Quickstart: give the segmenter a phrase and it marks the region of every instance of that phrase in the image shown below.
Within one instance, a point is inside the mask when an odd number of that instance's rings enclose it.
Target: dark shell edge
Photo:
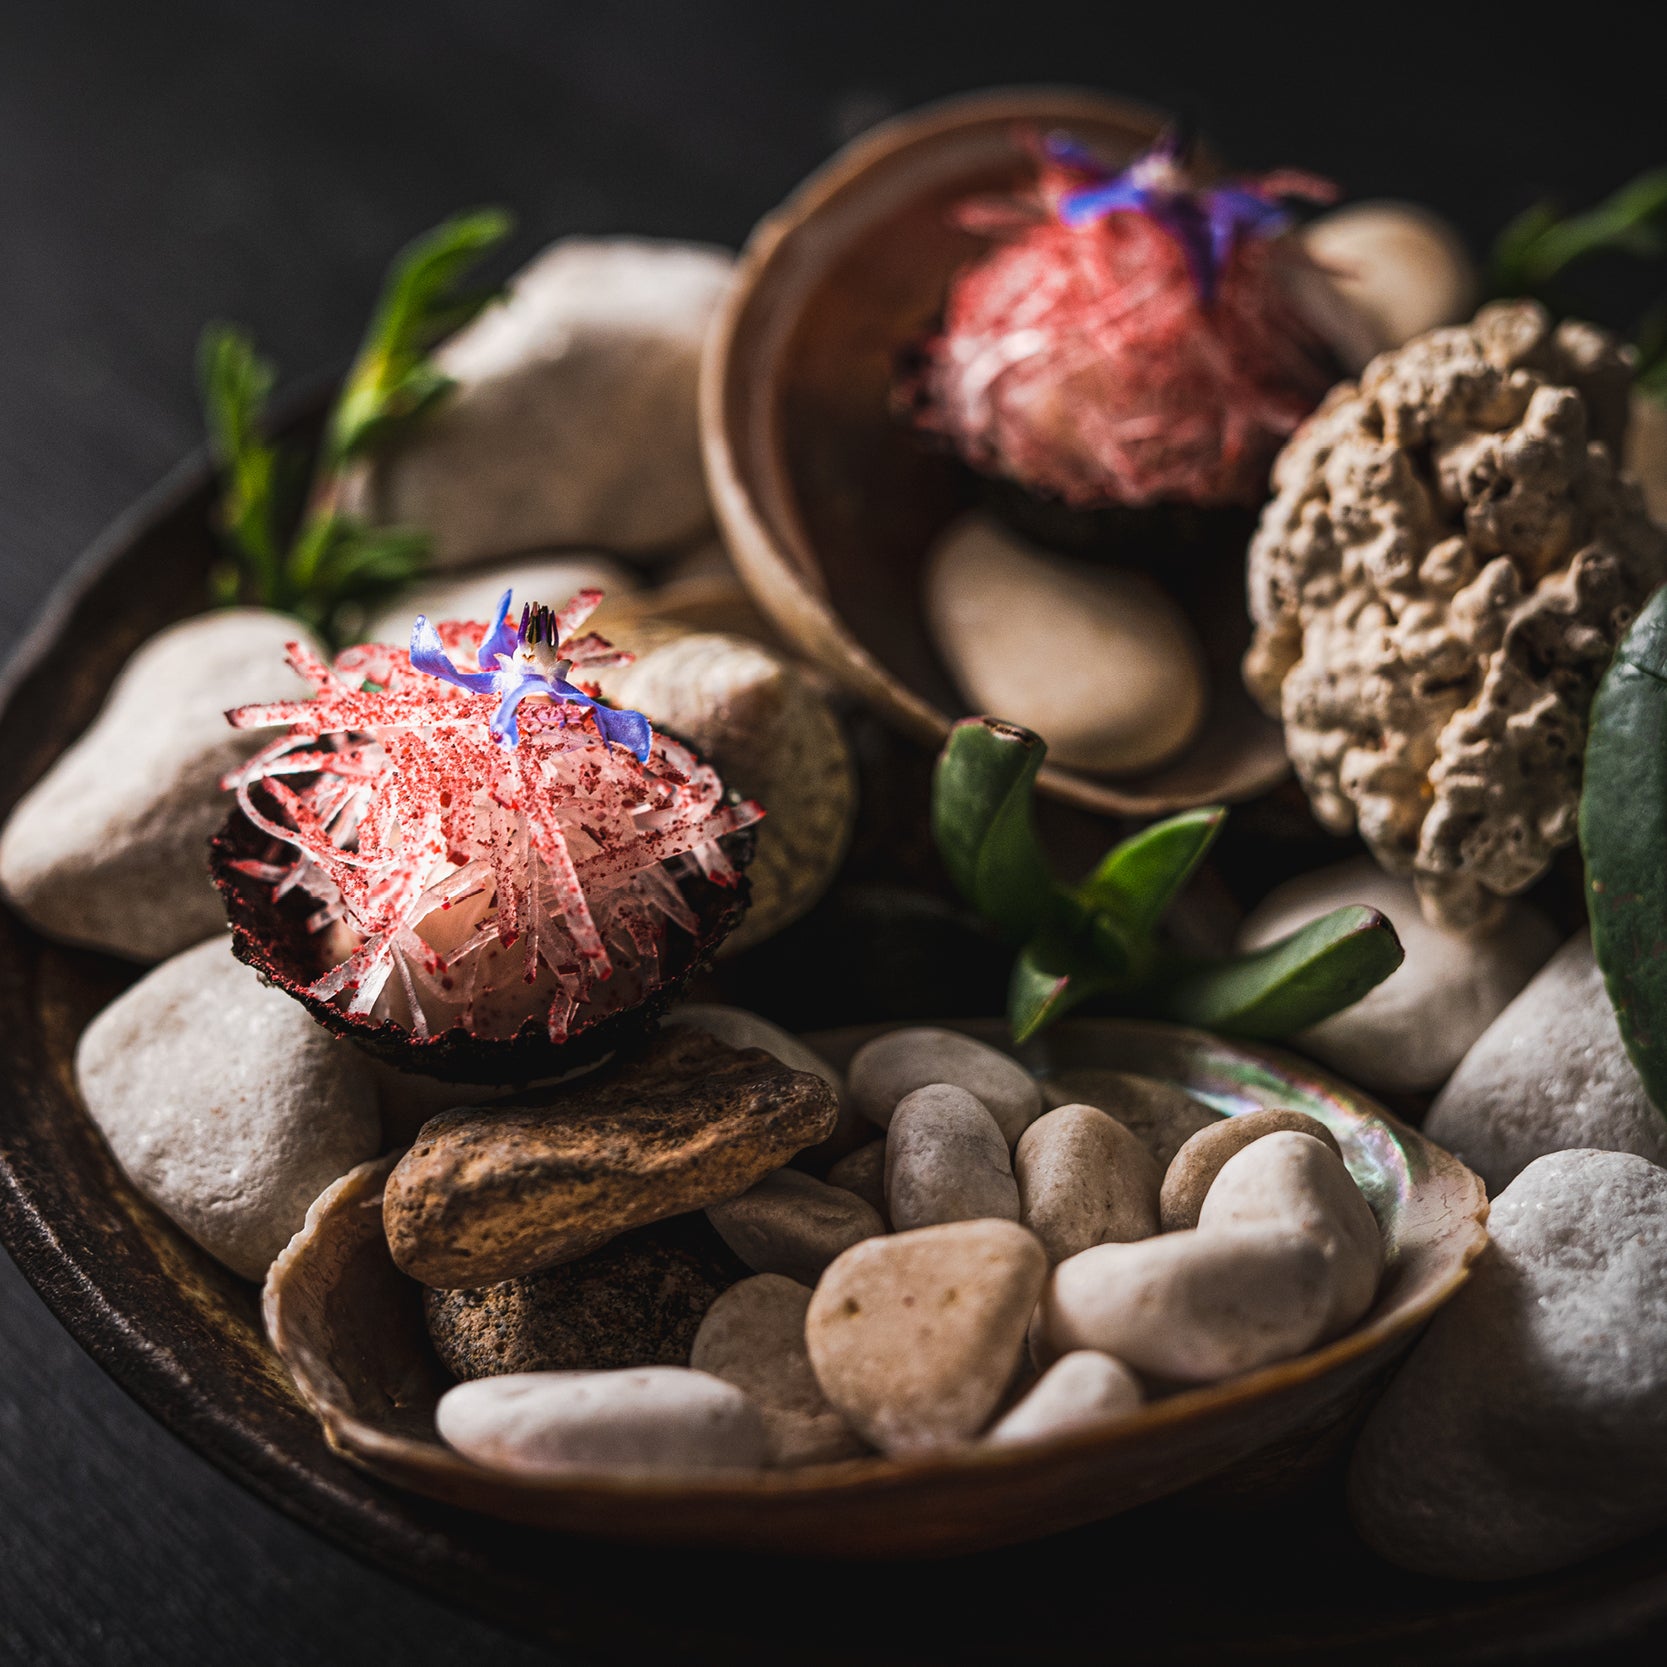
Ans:
[[[511,1038],[481,1038],[458,1026],[420,1041],[395,1022],[350,1015],[306,989],[322,971],[312,953],[317,940],[305,927],[315,902],[297,889],[275,903],[268,884],[236,871],[235,861],[265,858],[271,841],[235,806],[209,846],[210,870],[232,929],[234,954],[266,980],[301,1002],[319,1023],[393,1068],[449,1082],[503,1086],[536,1081],[587,1066],[648,1036],[691,979],[709,965],[717,948],[741,920],[750,901],[751,885],[743,871],[733,885],[722,885],[697,872],[678,879],[679,889],[701,924],[697,937],[672,927],[662,959],[663,977],[637,1005],[596,1019],[559,1044],[551,1042],[540,1020],[530,1017]],[[751,862],[757,845],[753,828],[723,837],[719,844],[738,872]]]

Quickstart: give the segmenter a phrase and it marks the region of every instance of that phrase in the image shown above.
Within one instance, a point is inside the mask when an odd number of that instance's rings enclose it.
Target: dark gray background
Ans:
[[[1102,4],[696,0],[576,5],[523,0],[4,0],[0,29],[0,641],[12,640],[77,551],[199,438],[190,369],[196,331],[210,315],[243,321],[297,378],[346,359],[388,254],[453,208],[495,200],[519,212],[518,257],[565,231],[632,231],[733,243],[838,141],[883,115],[948,91],[999,82],[1077,80],[1189,110],[1236,164],[1299,164],[1332,174],[1354,195],[1412,195],[1447,211],[1477,241],[1542,190],[1585,201],[1666,152],[1660,26],[1622,20],[1657,8],[1578,5],[1555,28],[1494,6],[1302,8]],[[7,1663],[511,1663],[545,1658],[359,1567],[239,1492],[140,1413],[92,1366],[0,1257],[0,1661]]]

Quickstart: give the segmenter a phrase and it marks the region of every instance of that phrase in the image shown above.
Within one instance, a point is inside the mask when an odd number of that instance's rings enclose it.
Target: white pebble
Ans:
[[[768,1443],[761,1410],[741,1389],[703,1372],[666,1365],[614,1371],[532,1372],[487,1377],[456,1385],[442,1396],[436,1410],[437,1433],[454,1449],[487,1468],[531,1476],[596,1471],[672,1474],[762,1467],[768,1460]]]
[[[1461,322],[1474,309],[1478,288],[1477,272],[1462,238],[1448,222],[1421,205],[1390,201],[1362,201],[1318,217],[1298,234],[1307,252],[1326,272],[1327,280],[1365,326],[1364,339],[1342,352],[1350,370],[1358,372],[1374,353],[1399,346],[1434,327]]]
[[[134,1187],[206,1250],[244,1277],[258,1280],[304,1222],[308,1208],[325,1188],[378,1150],[380,1131],[374,1077],[360,1052],[316,1023],[302,1006],[233,957],[229,936],[212,939],[154,969],[101,1012],[82,1034],[76,1053],[76,1080],[89,1111]]]
[[[16,909],[48,936],[143,962],[162,959],[224,931],[225,914],[209,873],[208,843],[234,804],[219,782],[269,739],[271,731],[237,731],[226,722],[226,709],[253,702],[297,698],[311,690],[285,663],[285,644],[296,639],[317,646],[295,618],[240,607],[187,619],[146,640],[124,666],[93,724],[22,798],[0,834],[0,888]]]
[[[888,1216],[896,1230],[903,1231],[951,1222],[988,1218],[1018,1221],[1020,1213],[1019,1193],[1006,1143],[993,1117],[975,1096],[949,1084],[933,1084],[913,1091],[896,1106],[887,1135],[885,1180]]]
[[[1012,1057],[960,1033],[931,1027],[916,1027],[892,1031],[864,1045],[849,1063],[849,1089],[860,1113],[880,1127],[887,1127],[897,1104],[913,1091],[931,1084],[951,1084],[975,1096],[995,1119],[1010,1149],[1042,1109],[1041,1091],[1033,1078]]]
[[[699,365],[706,329],[731,279],[732,258],[718,248],[647,240],[571,238],[553,245],[513,278],[504,302],[488,309],[435,353],[436,367],[456,382],[450,398],[377,471],[368,489],[372,511],[385,520],[430,530],[437,566],[450,567],[550,546],[593,545],[634,553],[660,553],[699,537],[709,522],[696,416]]]
[[[1061,1357],[1044,1373],[1019,1402],[992,1427],[985,1439],[992,1445],[1006,1445],[1046,1439],[1127,1416],[1138,1410],[1145,1398],[1139,1380],[1124,1364],[1108,1355],[1090,1350],[1076,1350]]]
[[[1384,1245],[1373,1213],[1340,1157],[1318,1139],[1302,1132],[1282,1131],[1266,1135],[1235,1154],[1221,1168],[1205,1196],[1198,1218],[1198,1231],[1211,1233],[1241,1228],[1293,1229],[1314,1238],[1321,1245],[1332,1271],[1333,1301],[1322,1336],[1338,1336],[1371,1307],[1384,1265]]]
[[[1495,1197],[1538,1157],[1566,1149],[1602,1149],[1631,1152],[1667,1167],[1667,1119],[1653,1106],[1629,1057],[1586,931],[1563,946],[1472,1047],[1432,1106],[1423,1131],[1475,1170]]]
[[[1381,1555],[1402,1566],[1449,1580],[1523,1579],[1574,1564],[1667,1520],[1667,1172],[1635,1155],[1581,1149],[1538,1158],[1495,1198],[1488,1224],[1492,1242],[1466,1283],[1437,1315],[1370,1415],[1353,1456],[1349,1487],[1352,1514],[1363,1536]]]
[[[1264,1228],[1221,1231],[1183,1230],[1134,1243],[1098,1245],[1056,1266],[1050,1278],[1037,1315],[1038,1353],[1045,1360],[1076,1349],[1093,1349],[1114,1355],[1141,1372],[1177,1382],[1211,1382],[1304,1352],[1321,1337],[1334,1301],[1331,1265],[1317,1239],[1299,1232]]]

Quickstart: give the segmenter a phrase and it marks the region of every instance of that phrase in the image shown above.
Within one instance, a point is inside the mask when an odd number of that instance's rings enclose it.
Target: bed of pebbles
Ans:
[[[1301,1113],[1270,1111],[1224,1120],[1170,1085],[1108,1071],[1094,1074],[1095,1103],[1058,1097],[1008,1056],[958,1033],[932,1028],[897,1029],[859,1050],[844,1084],[829,1066],[790,1070],[770,1052],[774,1028],[730,1009],[689,1015],[726,1036],[674,1025],[638,1061],[547,1095],[536,1109],[451,1111],[429,1123],[389,1177],[383,1215],[396,1262],[431,1287],[425,1311],[437,1352],[463,1381],[441,1400],[439,1434],[476,1462],[531,1475],[588,1470],[689,1471],[827,1462],[869,1452],[909,1455],[980,1441],[1031,1441],[1134,1412],[1150,1397],[1294,1356],[1352,1327],[1372,1303],[1385,1258],[1377,1224],[1324,1126]],[[850,1145],[820,1176],[791,1159]]]

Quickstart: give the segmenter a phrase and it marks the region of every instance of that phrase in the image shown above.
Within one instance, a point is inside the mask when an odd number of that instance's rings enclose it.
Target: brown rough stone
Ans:
[[[735,1196],[831,1131],[838,1115],[834,1091],[819,1077],[790,1070],[760,1049],[735,1050],[699,1032],[681,1029],[656,1037],[642,1057],[551,1092],[534,1105],[453,1109],[430,1121],[389,1177],[384,1200],[384,1223],[393,1259],[404,1272],[430,1286],[474,1288],[576,1259],[630,1229]]]
[[[573,1369],[606,1370],[658,1365],[688,1366],[696,1333],[717,1296],[749,1273],[699,1213],[677,1217],[623,1235],[585,1257],[515,1279],[476,1289],[428,1290],[424,1299],[430,1340],[450,1373],[464,1380],[509,1373]]]

